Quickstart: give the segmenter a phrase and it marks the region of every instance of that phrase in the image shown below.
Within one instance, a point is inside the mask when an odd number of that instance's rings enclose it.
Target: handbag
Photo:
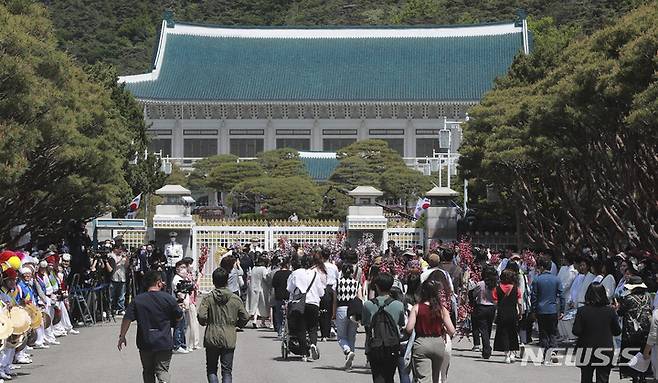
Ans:
[[[363,308],[363,304],[362,300],[357,297],[355,297],[348,302],[347,310],[347,314],[348,318],[352,318],[356,321],[360,321],[361,319]]]
[[[305,310],[306,302],[306,296],[312,287],[317,275],[317,272],[315,272],[313,277],[305,293],[300,293],[291,298],[289,305],[289,311],[291,315],[295,313],[300,314],[304,314]]]

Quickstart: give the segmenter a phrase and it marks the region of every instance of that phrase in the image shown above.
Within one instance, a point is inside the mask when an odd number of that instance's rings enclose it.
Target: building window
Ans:
[[[155,136],[163,136],[163,135],[167,136],[172,135],[172,129],[151,129],[146,132],[149,134]]]
[[[276,134],[279,135],[311,135],[311,130],[309,129],[276,129]]]
[[[404,156],[404,139],[400,138],[391,139],[385,138],[371,138],[374,139],[381,140],[387,142],[388,146],[392,149],[396,151],[400,156]]]
[[[370,135],[404,135],[404,130],[402,129],[370,129],[369,132]]]
[[[259,153],[263,151],[264,145],[264,139],[230,139],[230,153],[239,157],[255,157]]]
[[[438,152],[439,148],[439,142],[438,138],[416,138],[416,157],[432,157],[435,150]]]
[[[157,153],[161,152],[163,156],[171,156],[172,152],[171,148],[171,144],[172,140],[170,139],[152,139],[149,143],[149,151],[152,153]]]
[[[183,132],[184,135],[216,135],[218,134],[218,130],[214,129],[206,130],[196,130],[184,129]]]
[[[347,146],[357,141],[356,139],[350,138],[332,138],[330,139],[323,139],[323,151],[330,152],[334,152]]]
[[[230,129],[229,131],[230,135],[264,135],[264,130],[262,129]]]
[[[276,145],[277,149],[287,148],[291,148],[300,151],[306,151],[310,150],[310,139],[294,138],[276,138]]]
[[[438,136],[440,130],[438,129],[416,129],[416,134],[419,135],[429,135]]]
[[[323,135],[357,135],[357,129],[323,129]]]
[[[218,144],[216,139],[184,139],[184,157],[191,158],[200,158],[212,156],[218,154]]]

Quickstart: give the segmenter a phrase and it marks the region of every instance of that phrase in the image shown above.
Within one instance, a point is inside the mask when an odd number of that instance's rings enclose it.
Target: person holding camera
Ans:
[[[108,256],[108,262],[112,268],[111,281],[111,286],[112,308],[116,315],[121,315],[125,314],[125,299],[126,291],[127,273],[129,260],[125,253],[119,245],[115,245]]]
[[[172,279],[172,288],[179,306],[185,315],[185,313],[189,310],[190,298],[189,296],[194,287],[187,278],[187,265],[181,260],[176,263],[175,268],[175,273],[176,273]],[[174,343],[173,347],[174,353],[181,354],[187,354],[189,351],[186,344],[185,333],[187,325],[184,314],[182,319],[179,321],[174,329]]]

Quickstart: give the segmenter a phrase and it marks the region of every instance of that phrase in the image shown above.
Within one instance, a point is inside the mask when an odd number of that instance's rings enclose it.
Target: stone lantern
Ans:
[[[447,187],[440,187],[436,186],[425,194],[430,201],[430,206],[427,210],[427,222],[426,220],[428,248],[430,240],[456,240],[457,236],[457,232],[458,206],[452,201],[459,193]]]
[[[348,242],[355,244],[360,240],[364,233],[369,233],[373,234],[375,242],[381,242],[383,232],[387,226],[387,221],[382,207],[376,204],[376,199],[382,196],[383,192],[371,186],[359,186],[348,193],[354,200],[353,205],[348,207],[348,213],[346,222],[348,238]]]
[[[163,202],[155,207],[155,213],[153,221],[153,227],[155,234],[155,240],[158,245],[162,245],[170,242],[171,234],[176,233],[176,239],[177,243],[181,244],[184,252],[190,248],[191,230],[195,223],[191,214],[191,210],[195,202],[191,195],[191,191],[180,185],[165,185],[154,193],[164,198]]]

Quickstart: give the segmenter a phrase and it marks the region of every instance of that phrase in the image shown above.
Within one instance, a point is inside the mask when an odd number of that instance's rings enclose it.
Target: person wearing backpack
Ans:
[[[373,299],[363,303],[362,323],[366,329],[366,355],[371,368],[371,372],[374,383],[393,383],[400,354],[400,330],[405,324],[405,311],[403,303],[391,297],[390,293],[394,280],[391,274],[381,271],[373,280],[377,296]]]
[[[619,368],[621,379],[631,377],[633,383],[637,383],[646,381],[646,372],[639,372],[628,366],[628,355],[634,355],[643,349],[645,345],[650,331],[652,315],[652,301],[651,296],[647,290],[647,286],[640,276],[632,275],[626,281],[618,309],[618,314],[622,319],[621,349],[625,351],[620,354],[619,361]]]
[[[422,383],[430,383],[447,382],[447,363],[443,363],[449,356],[446,346],[447,337],[452,337],[456,331],[451,319],[449,312],[441,301],[441,290],[443,286],[439,281],[428,279],[421,286],[419,303],[413,306],[405,328],[406,332],[411,334],[415,329],[415,338],[412,351],[412,363],[415,382]]]

